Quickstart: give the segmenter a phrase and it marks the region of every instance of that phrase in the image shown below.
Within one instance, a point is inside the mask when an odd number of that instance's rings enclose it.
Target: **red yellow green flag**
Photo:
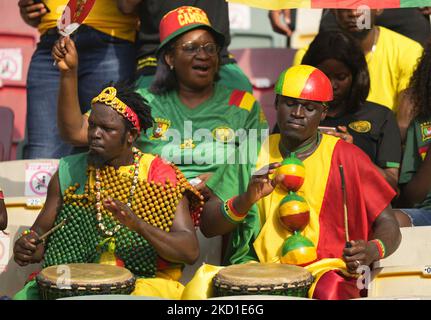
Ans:
[[[336,8],[355,9],[361,6],[367,6],[371,8],[397,8],[418,7],[431,6],[431,0],[226,0],[229,2],[239,3],[262,9],[275,10],[289,8]]]

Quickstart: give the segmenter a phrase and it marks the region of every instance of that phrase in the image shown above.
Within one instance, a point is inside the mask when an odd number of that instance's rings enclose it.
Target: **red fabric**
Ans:
[[[312,298],[322,300],[343,300],[361,298],[360,291],[357,286],[357,279],[353,278],[346,278],[342,275],[337,273],[337,271],[333,270],[326,273],[319,279],[314,290]]]
[[[176,186],[177,182],[176,173],[173,167],[164,160],[158,156],[152,161],[152,162],[149,169],[148,176],[148,181],[150,181],[159,182],[164,184],[166,181],[166,179],[169,179],[172,185]]]
[[[240,106],[240,104],[245,94],[245,92],[240,90],[233,90],[233,91],[231,94],[229,102],[229,105]]]
[[[4,200],[4,195],[2,190],[0,190],[0,200]]]
[[[346,186],[349,235],[351,240],[363,240],[367,241],[371,232],[373,223],[378,216],[390,203],[396,194],[394,190],[377,170],[367,155],[354,145],[339,139],[334,148],[331,165],[319,218],[320,232],[317,253],[319,259],[326,258],[340,258],[345,244],[344,210],[339,165],[343,165]]]

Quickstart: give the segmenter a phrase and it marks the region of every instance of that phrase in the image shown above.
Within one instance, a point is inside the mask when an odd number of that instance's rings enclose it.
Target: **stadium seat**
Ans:
[[[249,78],[253,86],[253,93],[256,98],[261,104],[271,129],[275,125],[276,119],[276,115],[274,107],[274,87],[280,73],[287,68],[291,66],[296,50],[288,48],[250,48],[244,49],[231,50],[231,52],[241,68]]]
[[[14,127],[14,116],[13,111],[9,108],[0,106],[0,143],[1,147],[0,154],[0,161],[6,161],[10,159],[10,155],[13,135]]]

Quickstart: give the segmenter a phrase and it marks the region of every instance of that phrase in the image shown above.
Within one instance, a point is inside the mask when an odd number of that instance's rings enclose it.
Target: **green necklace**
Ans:
[[[314,145],[318,146],[321,140],[321,134],[318,130],[317,135],[316,143],[315,144],[313,140],[309,143],[297,149],[292,151],[286,150],[287,152],[287,156],[291,156],[293,157],[297,155],[295,154],[303,153],[306,151],[310,150]]]

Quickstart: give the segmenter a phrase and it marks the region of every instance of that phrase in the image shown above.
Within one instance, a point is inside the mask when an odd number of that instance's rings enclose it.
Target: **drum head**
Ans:
[[[86,286],[91,285],[107,285],[115,283],[122,283],[133,279],[133,274],[125,268],[111,265],[99,264],[92,264],[78,263],[76,264],[70,264],[47,267],[41,271],[37,278],[42,282],[50,282],[51,284],[64,283],[64,280],[70,280],[70,284]]]
[[[219,271],[214,281],[231,287],[262,287],[266,286],[274,288],[279,287],[295,287],[297,283],[301,282],[312,283],[312,277],[311,273],[302,267],[277,263],[247,263],[249,264],[231,265]]]

